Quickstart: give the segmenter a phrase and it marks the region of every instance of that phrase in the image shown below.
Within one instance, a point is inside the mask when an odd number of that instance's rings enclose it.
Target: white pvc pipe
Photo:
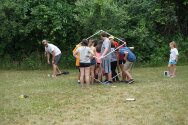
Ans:
[[[95,33],[87,38],[86,37],[87,40],[94,36],[102,31],[103,30],[99,30],[99,31]]]

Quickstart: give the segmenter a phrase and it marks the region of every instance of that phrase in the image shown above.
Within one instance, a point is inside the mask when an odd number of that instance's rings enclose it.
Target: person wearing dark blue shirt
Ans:
[[[122,47],[124,48],[120,48],[119,52],[121,55],[125,55],[124,59],[125,59],[126,62],[124,66],[125,70],[126,78],[127,76],[127,81],[126,82],[130,84],[134,82],[134,80],[130,72],[132,68],[133,63],[136,61],[136,57],[134,53],[131,51],[129,47]]]

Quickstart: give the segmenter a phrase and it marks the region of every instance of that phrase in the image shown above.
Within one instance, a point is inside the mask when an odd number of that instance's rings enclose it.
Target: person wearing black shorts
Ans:
[[[95,74],[96,60],[97,59],[93,58],[91,59],[90,72],[90,79],[92,85],[94,82]],[[90,39],[89,42],[88,46],[92,51],[94,55],[95,57],[96,55],[96,47],[95,49],[94,44],[96,41],[92,39]]]
[[[88,45],[88,41],[85,39],[83,39],[81,45],[81,47],[77,48],[73,55],[74,55],[75,58],[79,58],[80,60],[80,81],[82,88],[84,85],[84,80],[86,83],[88,87],[90,83],[90,67],[91,63],[90,58],[94,55],[92,50],[86,45]],[[80,56],[77,55],[79,54]]]

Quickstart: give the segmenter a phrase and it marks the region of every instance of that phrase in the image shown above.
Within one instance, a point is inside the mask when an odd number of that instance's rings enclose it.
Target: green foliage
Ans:
[[[188,53],[187,45],[188,43],[188,16],[188,8],[186,0],[177,1],[175,0],[170,1],[166,0],[90,0],[92,1],[84,0],[52,0],[48,1],[44,0],[2,0],[0,6],[0,58],[3,60],[10,60],[5,63],[11,66],[15,62],[28,62],[23,66],[35,67],[35,60],[31,57],[32,53],[37,53],[36,55],[42,56],[44,50],[41,44],[41,39],[48,39],[62,50],[63,56],[63,67],[72,66],[74,65],[74,59],[72,55],[72,50],[74,47],[80,40],[89,36],[100,29],[107,31],[116,36],[125,38],[129,46],[134,46],[135,48],[134,52],[136,53],[139,64],[149,64],[156,65],[162,61],[167,61],[169,54],[169,50],[168,45],[170,41],[174,40],[179,44],[180,58],[183,61],[187,61]],[[40,58],[38,61],[42,62],[43,58]]]
[[[88,32],[93,32],[99,29],[103,29],[111,33],[120,37],[125,37],[129,46],[135,46],[135,51],[139,63],[148,63],[154,65],[161,64],[160,62],[166,61],[169,55],[169,50],[168,45],[170,41],[175,40],[180,44],[179,40],[186,44],[186,36],[182,35],[180,39],[176,34],[180,32],[178,29],[178,15],[176,15],[176,4],[173,2],[166,2],[162,3],[155,0],[140,0],[142,1],[134,0],[128,0],[124,1],[118,0],[115,2],[111,0],[93,0],[95,1],[78,0],[76,3],[77,8],[75,9],[77,13],[75,17],[80,23],[82,25],[85,32],[84,36],[87,36]],[[184,56],[185,52],[180,53]],[[176,35],[178,37],[173,37]],[[184,39],[185,41],[181,40]]]

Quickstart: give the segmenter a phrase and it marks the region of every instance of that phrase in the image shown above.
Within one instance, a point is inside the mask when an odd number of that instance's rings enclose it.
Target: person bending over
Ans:
[[[131,71],[133,64],[136,60],[136,57],[134,53],[127,47],[124,47],[119,50],[119,51],[121,55],[125,55],[124,60],[125,58],[125,63],[124,67],[125,71],[125,76],[126,74],[127,80],[125,82],[129,84],[133,83],[134,81],[133,77],[132,76],[130,71]]]
[[[50,53],[52,56],[52,62],[51,60],[52,64],[53,72],[52,77],[57,77],[55,76],[59,73],[61,73],[61,72],[58,67],[58,65],[60,62],[61,57],[61,53],[60,49],[56,46],[52,44],[48,43],[48,41],[47,40],[43,40],[42,43],[44,45],[45,49],[45,53],[47,56],[47,63],[50,64]]]

